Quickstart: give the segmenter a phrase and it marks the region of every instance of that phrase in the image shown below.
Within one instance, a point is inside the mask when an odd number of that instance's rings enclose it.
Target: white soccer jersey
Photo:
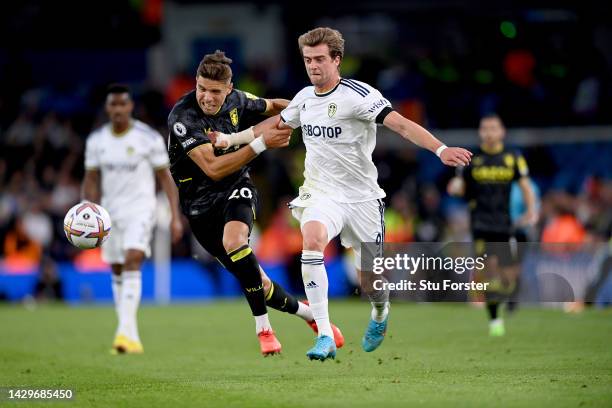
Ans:
[[[377,170],[372,160],[372,154],[376,141],[376,118],[386,108],[391,108],[390,102],[382,96],[380,92],[365,83],[343,78],[335,88],[324,94],[316,94],[313,86],[306,87],[295,96],[287,108],[281,112],[282,121],[293,128],[301,126],[304,143],[306,147],[305,172],[305,181],[299,193],[323,194],[336,201],[350,203],[367,201],[381,198],[386,195],[377,182]]]
[[[169,161],[163,137],[156,131],[141,121],[133,120],[131,127],[121,135],[114,135],[110,123],[94,131],[87,139],[85,155],[85,169],[99,169],[101,178],[101,205],[108,210],[113,221],[125,219],[135,214],[148,212],[152,214],[155,208],[155,170],[169,166]]]

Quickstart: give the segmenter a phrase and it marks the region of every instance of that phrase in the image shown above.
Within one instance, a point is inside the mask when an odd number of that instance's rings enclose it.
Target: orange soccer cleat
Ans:
[[[341,348],[344,344],[345,342],[344,337],[342,333],[338,327],[332,323],[331,322],[331,327],[334,335],[334,339],[336,346],[337,349]],[[314,332],[318,335],[318,328],[315,320],[309,322],[305,322],[311,327]],[[309,302],[306,300],[301,302],[305,304],[309,306]]]
[[[280,354],[282,346],[274,334],[273,330],[269,329],[270,330],[263,330],[257,335],[259,339],[261,352],[265,357],[276,354]]]

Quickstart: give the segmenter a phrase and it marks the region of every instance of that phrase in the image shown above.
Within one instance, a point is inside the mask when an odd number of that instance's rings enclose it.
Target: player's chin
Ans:
[[[322,77],[318,74],[311,74],[309,77],[312,84],[314,85],[318,85],[322,82],[321,79]]]

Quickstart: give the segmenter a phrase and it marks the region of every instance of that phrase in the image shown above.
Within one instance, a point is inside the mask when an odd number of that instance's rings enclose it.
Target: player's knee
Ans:
[[[123,265],[123,271],[129,271],[140,270],[144,258],[144,254],[142,251],[129,249],[127,252],[125,257],[125,261]]]
[[[315,251],[323,252],[326,245],[326,240],[319,237],[313,236],[307,238],[305,235],[303,242],[303,248],[304,250]]]
[[[323,252],[328,241],[327,236],[327,231],[323,228],[309,228],[305,227],[302,232],[303,234],[303,250],[316,251]]]
[[[268,276],[264,273],[262,273],[261,278],[262,276],[262,281],[264,288],[264,294],[268,294],[272,285],[272,283]]]
[[[123,270],[123,265],[121,264],[113,264],[111,265],[112,273],[115,275],[121,275],[121,274]]]
[[[127,261],[124,263],[124,268],[122,268],[126,271],[131,271],[140,270],[142,262],[140,261],[133,260],[131,261]]]
[[[230,221],[225,225],[223,234],[222,243],[227,254],[243,246],[248,244],[249,229],[247,225],[241,222],[234,221]]]
[[[243,246],[248,244],[248,240],[244,237],[238,234],[227,234],[223,236],[223,245],[227,254]]]

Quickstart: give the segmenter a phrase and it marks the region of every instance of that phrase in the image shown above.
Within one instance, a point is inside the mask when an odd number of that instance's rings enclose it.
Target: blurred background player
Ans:
[[[263,99],[233,88],[232,79],[231,61],[221,50],[203,57],[197,70],[196,88],[178,101],[169,115],[168,122],[170,135],[168,142],[172,174],[179,189],[181,206],[199,243],[238,279],[255,319],[256,329],[262,354],[266,355],[280,353],[281,347],[270,324],[266,305],[281,311],[296,314],[305,320],[316,331],[313,316],[307,304],[299,302],[277,283],[270,280],[261,268],[249,244],[249,238],[253,227],[258,199],[257,191],[250,180],[248,163],[268,148],[287,147],[291,133],[289,129],[281,130],[277,128],[279,117],[270,118],[255,126],[239,132],[241,117],[251,114],[277,115],[289,103],[285,99]],[[223,150],[214,148],[211,139],[228,137],[228,133],[240,142]],[[225,132],[218,136],[215,132]]]
[[[173,241],[179,240],[183,233],[178,206],[178,196],[168,168],[169,162],[162,135],[146,124],[132,117],[134,106],[128,86],[113,85],[108,88],[105,106],[110,122],[92,132],[87,140],[85,154],[85,174],[82,186],[82,199],[99,203],[109,212],[113,225],[111,236],[102,248],[103,259],[112,266],[112,291],[119,323],[111,350],[121,353],[143,353],[143,348],[138,331],[137,314],[142,291],[141,268],[144,257],[150,255],[150,242],[155,220],[156,197],[155,184],[156,178],[168,198],[172,214],[171,231]]]
[[[524,216],[528,210],[527,203],[520,185],[520,181],[514,181],[511,186],[509,211],[512,224],[513,237],[516,242],[516,263],[518,268],[523,261],[527,252],[528,246],[522,243],[538,241],[539,239],[536,222],[532,224],[524,222]],[[512,313],[518,308],[521,285],[521,273],[517,271],[514,290],[508,296],[506,306],[506,310],[508,314]],[[540,215],[541,203],[541,194],[538,185],[530,178],[530,184],[534,197],[536,212]]]
[[[487,254],[486,269],[491,285],[485,293],[486,304],[490,320],[489,332],[491,336],[502,336],[505,332],[503,321],[498,315],[499,304],[514,292],[518,277],[517,253],[510,211],[510,195],[513,181],[518,181],[526,207],[524,215],[516,222],[517,226],[533,226],[538,220],[535,195],[528,174],[528,167],[524,158],[519,152],[507,149],[504,144],[505,128],[501,118],[494,113],[481,117],[479,131],[481,143],[480,148],[475,152],[471,165],[458,169],[458,175],[448,183],[448,193],[457,196],[464,196],[469,202],[471,213],[471,230],[477,256]]]
[[[322,360],[335,356],[334,334],[329,321],[328,304],[328,279],[323,257],[323,253],[330,240],[339,235],[343,246],[353,248],[355,252],[355,268],[361,270],[361,242],[384,243],[384,191],[378,186],[376,165],[371,160],[376,141],[376,126],[381,123],[408,140],[437,154],[445,165],[467,165],[472,154],[463,148],[449,148],[420,126],[397,113],[379,91],[365,83],[341,77],[339,70],[344,54],[344,39],[339,31],[328,28],[316,28],[300,36],[298,41],[306,70],[312,85],[301,90],[280,114],[285,126],[293,128],[301,127],[306,151],[304,183],[299,192],[299,196],[290,203],[295,218],[300,221],[303,238],[302,273],[305,290],[320,332],[314,347],[307,352],[308,358]],[[375,350],[383,341],[388,321],[389,291],[371,289],[362,275],[361,287],[367,292],[372,305],[371,319],[362,341],[362,348],[368,352]]]

